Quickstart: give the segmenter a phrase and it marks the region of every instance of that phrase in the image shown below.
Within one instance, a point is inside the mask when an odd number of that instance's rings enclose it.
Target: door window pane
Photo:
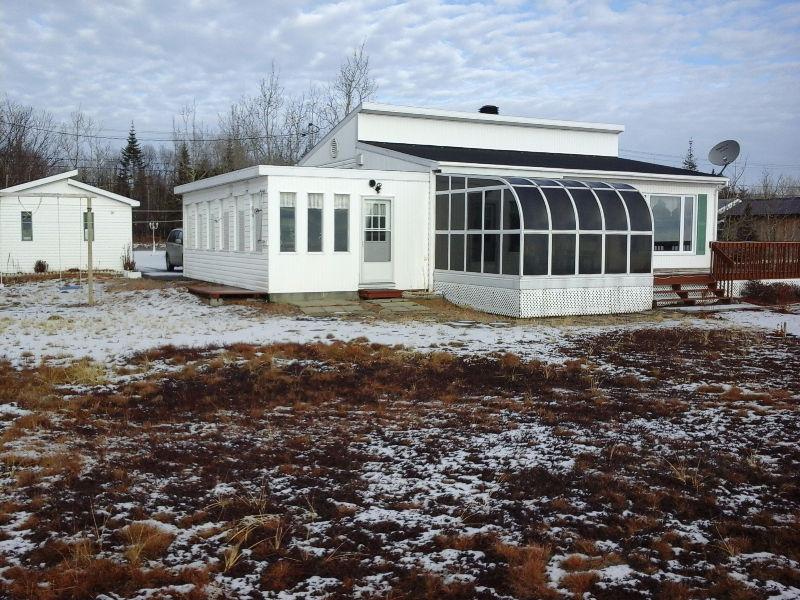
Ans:
[[[552,275],[569,275],[575,273],[575,252],[576,234],[554,234],[552,244]]]
[[[486,273],[499,274],[500,270],[500,256],[499,252],[500,234],[485,234],[483,242],[483,254],[484,258],[483,267],[483,272]]]
[[[467,234],[467,240],[466,263],[466,271],[471,272],[481,272],[482,253],[481,234]]]
[[[449,194],[437,194],[436,198],[435,213],[435,230],[449,230]]]
[[[519,187],[514,189],[518,195],[522,209],[523,223],[523,227],[526,229],[548,230],[550,227],[544,201],[538,189],[530,187],[529,188]]]
[[[632,235],[631,240],[630,273],[651,273],[651,257],[652,237],[648,235]]]
[[[680,251],[681,210],[682,198],[679,196],[651,195],[650,200],[654,223],[654,250],[659,251]]]
[[[598,234],[583,234],[579,236],[579,274],[600,274],[602,269],[602,235]]]
[[[471,192],[468,194],[467,211],[467,229],[478,230],[482,229],[482,192]]]
[[[504,233],[502,239],[502,273],[508,275],[519,275],[520,269],[520,234],[512,234]]]
[[[501,201],[502,195],[501,190],[490,190],[485,192],[484,215],[484,230],[496,230],[500,229],[500,219]]]
[[[548,202],[553,230],[575,230],[575,216],[572,204],[565,189],[559,188],[548,188],[543,190]]]
[[[628,224],[624,208],[622,202],[616,192],[610,189],[596,189],[595,191],[600,201],[605,218],[605,224],[606,230],[611,230],[628,231]]]
[[[683,238],[683,251],[691,251],[692,247],[694,227],[694,197],[684,197]]]
[[[544,234],[525,234],[524,239],[523,275],[546,275],[548,271],[548,235]]]
[[[435,269],[446,270],[448,269],[448,234],[436,234],[435,239]]]
[[[518,204],[511,190],[507,189],[503,191],[503,229],[508,230],[513,230],[520,229],[520,220]]]
[[[605,272],[611,274],[627,273],[627,235],[606,235],[605,248],[606,253],[605,260]]]
[[[452,234],[450,237],[450,262],[449,267],[451,271],[464,271],[465,253],[465,238],[464,234]]]
[[[450,230],[464,230],[465,222],[465,193],[456,193],[451,195],[451,215]]]
[[[349,251],[349,209],[350,197],[346,194],[334,194],[334,252],[345,252]]]
[[[602,222],[599,207],[597,201],[591,191],[587,189],[574,189],[570,191],[575,201],[578,217],[578,227],[582,230],[602,230]]]

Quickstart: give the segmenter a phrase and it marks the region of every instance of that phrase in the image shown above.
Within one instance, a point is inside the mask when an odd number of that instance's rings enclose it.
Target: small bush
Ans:
[[[772,283],[765,283],[758,281],[748,281],[745,286],[743,292],[743,298],[767,304],[787,304],[796,302],[800,302],[800,286],[780,282]]]
[[[47,273],[49,269],[49,265],[47,261],[40,259],[35,262],[34,269],[34,273]]]
[[[133,256],[132,248],[130,244],[129,244],[124,247],[123,253],[121,257],[122,261],[123,270],[128,271],[134,271],[136,267],[136,263]]]

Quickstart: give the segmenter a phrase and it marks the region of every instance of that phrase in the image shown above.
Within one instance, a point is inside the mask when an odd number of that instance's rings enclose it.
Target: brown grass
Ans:
[[[122,529],[121,533],[128,545],[124,553],[125,558],[133,565],[138,565],[143,561],[161,557],[172,543],[175,536],[150,523],[135,522]]]

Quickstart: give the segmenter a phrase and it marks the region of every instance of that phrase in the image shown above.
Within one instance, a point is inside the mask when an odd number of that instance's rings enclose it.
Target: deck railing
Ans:
[[[783,279],[800,278],[800,242],[711,242],[711,274],[724,289],[727,295],[731,294],[733,281],[742,280]]]

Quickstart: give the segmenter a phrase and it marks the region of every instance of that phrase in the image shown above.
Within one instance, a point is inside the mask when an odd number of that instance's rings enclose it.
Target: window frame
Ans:
[[[351,225],[350,221],[351,217],[351,199],[350,194],[339,194],[335,193],[333,207],[333,250],[334,254],[346,254],[351,252]],[[345,250],[337,249],[337,211],[344,211],[345,235],[344,237],[346,244]],[[338,206],[338,204],[346,204],[346,206]]]
[[[278,246],[279,254],[297,254],[298,221],[297,196],[297,192],[279,192],[278,223]],[[292,250],[284,250],[283,209],[291,209],[293,227],[292,232]]]
[[[325,197],[324,193],[316,192],[307,192],[306,197],[306,253],[311,254],[323,254],[325,250],[325,236],[324,232],[325,226]],[[319,211],[319,249],[311,249],[312,244],[311,233],[311,210]],[[320,206],[316,206],[318,200]],[[312,201],[316,205],[312,206]]]
[[[20,224],[21,228],[20,232],[21,236],[21,241],[25,242],[29,241],[33,242],[33,211],[20,211],[20,217],[21,219]],[[25,229],[26,231],[26,214],[27,216],[27,223],[29,230],[29,237],[26,238]]]
[[[645,198],[652,217],[652,229],[653,247],[652,254],[655,256],[661,256],[692,255],[696,254],[696,244],[698,215],[697,211],[698,205],[697,198],[697,194],[665,193],[649,193],[643,195]],[[656,250],[656,229],[655,216],[652,209],[652,197],[662,197],[681,198],[681,203],[679,217],[679,231],[678,250]],[[691,246],[689,250],[684,250],[683,247],[685,240],[685,216],[687,200],[691,201],[692,209],[691,238]]]

